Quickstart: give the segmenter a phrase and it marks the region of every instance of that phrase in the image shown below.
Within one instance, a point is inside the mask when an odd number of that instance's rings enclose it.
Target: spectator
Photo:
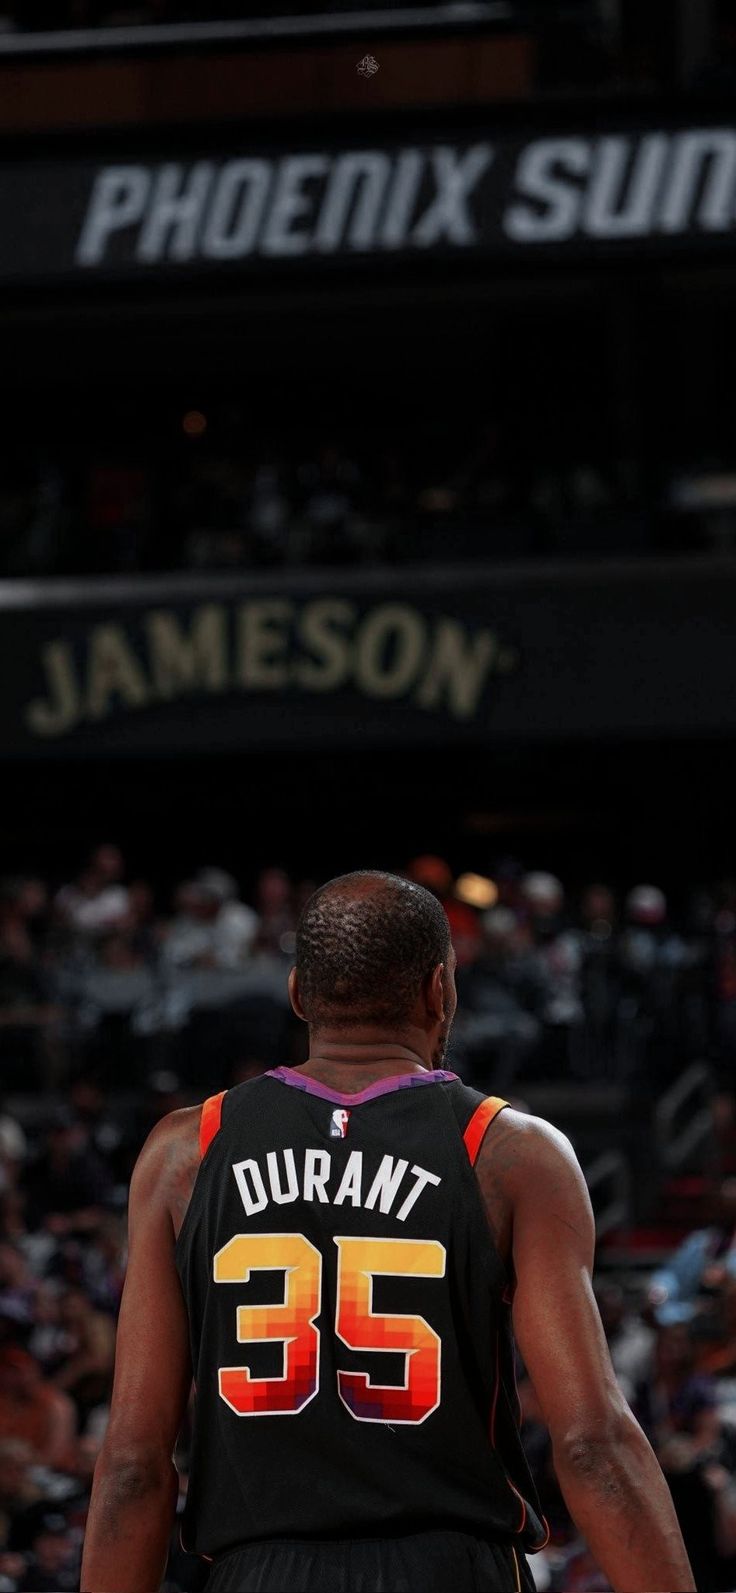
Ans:
[[[459,969],[468,965],[479,955],[482,944],[482,932],[478,913],[470,906],[457,900],[453,895],[453,876],[449,865],[441,858],[429,854],[416,857],[406,869],[407,877],[431,891],[442,903],[449,920],[453,944]]]
[[[352,560],[359,551],[356,522],[357,503],[361,488],[361,476],[357,465],[332,442],[328,442],[321,449],[316,459],[301,466],[297,476],[301,497],[301,506],[305,536],[305,551],[309,562],[334,564]]]
[[[37,1479],[33,1471],[34,1451],[29,1441],[16,1437],[0,1437],[0,1545],[21,1548],[27,1546],[26,1523],[38,1518],[39,1506],[43,1509],[43,1495]]]
[[[0,1113],[0,1195],[16,1187],[27,1152],[27,1142],[25,1134],[16,1120],[8,1115]]]
[[[39,959],[35,936],[35,926],[46,910],[46,892],[38,881],[22,879],[6,879],[0,887],[0,1031],[2,1031],[6,1065],[6,1085],[11,1080],[29,1076],[36,1082],[49,1082],[53,1064],[53,1029],[58,1017],[58,1010],[52,1000],[50,986]]]
[[[194,884],[217,904],[217,913],[214,922],[214,954],[217,967],[237,968],[247,962],[253,949],[259,926],[258,914],[239,899],[238,885],[234,878],[219,868],[210,867],[200,870]]]
[[[605,884],[595,883],[586,887],[581,898],[580,921],[582,932],[593,945],[609,943],[613,936],[617,921],[617,912],[614,892]]]
[[[263,870],[259,876],[256,888],[256,901],[258,913],[257,949],[275,957],[293,957],[295,945],[296,918],[293,887],[286,871],[277,867],[270,867]]]
[[[254,556],[257,562],[269,564],[283,561],[288,549],[289,527],[291,516],[291,508],[285,487],[282,468],[276,463],[265,460],[256,470],[252,480],[248,520]]]
[[[69,1346],[68,1334],[61,1321],[59,1286],[50,1282],[42,1281],[36,1284],[33,1327],[26,1346],[40,1366],[45,1377],[52,1378],[67,1355]]]
[[[59,1108],[48,1132],[43,1157],[36,1162],[28,1178],[29,1199],[36,1217],[44,1216],[58,1235],[95,1228],[99,1220],[100,1209],[111,1193],[110,1174],[99,1154],[90,1146],[88,1130],[66,1108]]]
[[[667,917],[667,902],[664,892],[652,885],[638,885],[629,892],[626,901],[627,926],[620,942],[620,957],[624,966],[633,977],[641,979],[650,976],[663,966],[675,968],[682,966],[685,960],[685,947],[683,941],[669,929]]]
[[[0,1242],[0,1340],[17,1339],[26,1340],[35,1319],[37,1284],[32,1275],[28,1260],[18,1246],[7,1241]]]
[[[114,1323],[111,1317],[96,1309],[83,1288],[70,1288],[63,1294],[60,1305],[60,1322],[68,1335],[69,1352],[53,1378],[54,1385],[71,1396],[82,1419],[86,1417],[93,1408],[107,1402],[111,1391],[114,1365],[115,1337]]]
[[[553,875],[543,872],[531,872],[523,878],[521,886],[522,900],[528,916],[531,932],[547,985],[548,993],[543,1016],[546,1023],[554,1026],[569,1027],[580,1023],[583,1016],[580,981],[582,962],[581,949],[576,935],[566,927],[564,919],[564,892],[561,882]]]
[[[509,908],[495,906],[483,915],[483,945],[479,956],[470,964],[458,969],[457,983],[460,1009],[455,1042],[478,1084],[490,1087],[503,1094],[511,1085],[540,1040],[542,1032],[540,1018],[548,993],[539,962],[533,953],[520,942],[518,922]]]
[[[19,1439],[29,1444],[37,1461],[52,1467],[62,1462],[76,1431],[76,1420],[73,1403],[66,1393],[43,1379],[39,1366],[32,1355],[20,1347],[5,1345],[0,1348],[0,1440]]]
[[[722,1547],[726,1516],[721,1485],[721,1472],[733,1472],[736,1454],[719,1417],[715,1380],[696,1371],[695,1346],[686,1324],[678,1323],[659,1329],[653,1375],[637,1392],[634,1408],[655,1449],[670,1487],[697,1585],[709,1589],[732,1586],[723,1579]]]
[[[659,1328],[654,1351],[654,1364],[651,1378],[642,1380],[635,1392],[634,1405],[640,1420],[655,1447],[660,1446],[675,1435],[687,1436],[692,1455],[715,1452],[721,1435],[714,1380],[697,1372],[695,1346],[686,1323],[674,1323]]]
[[[33,964],[37,956],[37,925],[44,920],[48,910],[48,895],[44,884],[39,880],[20,877],[3,880],[0,884],[0,959],[9,961],[18,966]]]
[[[595,1294],[614,1369],[620,1386],[626,1399],[631,1402],[637,1389],[649,1375],[652,1364],[655,1335],[638,1314],[627,1308],[626,1297],[620,1285],[607,1280],[596,1288]]]
[[[691,1322],[702,1304],[704,1296],[723,1289],[729,1278],[736,1278],[736,1178],[730,1177],[722,1182],[715,1195],[712,1223],[708,1227],[696,1230],[686,1238],[665,1266],[657,1270],[650,1281],[649,1301],[657,1321],[663,1324]]]
[[[208,868],[202,870],[194,880],[183,885],[177,893],[177,913],[164,944],[163,953],[165,963],[170,967],[239,968],[247,963],[254,945],[258,928],[258,915],[238,899],[237,883],[221,869]]]
[[[114,845],[100,845],[92,854],[88,863],[74,883],[62,887],[55,900],[55,911],[60,922],[78,937],[92,938],[125,922],[129,909],[128,893],[122,882],[124,863],[120,850]]]
[[[712,1338],[703,1345],[698,1356],[698,1369],[704,1373],[732,1378],[736,1375],[736,1275],[729,1274],[723,1282],[715,1328]]]
[[[57,1512],[48,1512],[33,1540],[32,1549],[24,1575],[18,1583],[18,1593],[64,1593],[77,1587],[79,1574],[79,1547],[70,1536],[64,1516]]]

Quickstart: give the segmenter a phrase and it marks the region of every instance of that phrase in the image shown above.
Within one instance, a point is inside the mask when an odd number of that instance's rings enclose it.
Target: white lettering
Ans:
[[[329,168],[326,157],[318,155],[304,155],[287,158],[280,163],[275,192],[261,240],[262,253],[278,256],[305,254],[310,246],[309,233],[293,231],[292,223],[313,209],[313,199],[302,191],[302,184],[311,178],[322,176]]]
[[[353,212],[346,238],[352,249],[369,249],[374,240],[378,218],[391,167],[389,157],[377,151],[361,151],[340,156],[333,166],[312,243],[320,252],[329,253],[338,249],[344,237],[346,221],[352,204]]]
[[[635,150],[633,167],[627,182],[626,171],[631,157],[631,140],[623,137],[607,137],[600,141],[592,179],[583,212],[583,228],[589,236],[607,238],[640,236],[651,230],[652,216],[668,153],[668,140],[664,134],[646,136]]]
[[[233,1171],[241,1199],[247,1214],[251,1216],[263,1210],[268,1202],[268,1198],[262,1175],[257,1163],[254,1159],[247,1159],[233,1165]],[[250,1178],[252,1188],[248,1186]]]
[[[681,133],[674,138],[671,173],[660,211],[659,228],[667,234],[683,232],[692,224],[696,195],[701,181],[704,185],[696,216],[699,223],[707,231],[727,231],[734,221],[734,192],[736,185],[736,133],[727,129],[709,129]]]
[[[394,1164],[394,1158],[386,1153],[382,1160],[365,1202],[365,1209],[373,1209],[378,1199],[380,1203],[380,1211],[385,1214],[390,1213],[393,1202],[408,1166],[408,1161],[400,1157]]]
[[[431,161],[437,185],[437,197],[412,232],[412,243],[420,247],[430,247],[444,238],[457,245],[472,244],[476,239],[476,230],[468,209],[470,192],[490,165],[493,157],[492,147],[488,144],[477,144],[460,155],[457,151],[444,145],[431,150]]]
[[[361,1205],[362,1170],[363,1166],[363,1153],[359,1151],[351,1151],[340,1184],[333,1200],[333,1204],[338,1205],[349,1199],[355,1208]]]
[[[397,1220],[404,1222],[411,1211],[423,1189],[429,1185],[439,1186],[441,1177],[415,1165],[411,1169],[412,1174],[416,1179],[416,1183],[396,1213]]]
[[[273,1150],[266,1155],[269,1181],[273,1200],[279,1204],[291,1203],[299,1198],[299,1192],[294,1153],[292,1149],[288,1148],[282,1152],[287,1181],[286,1191],[282,1188],[279,1171],[277,1153]]]
[[[417,149],[410,148],[401,151],[397,161],[380,232],[380,242],[385,249],[396,249],[407,243],[410,220],[419,191],[424,164],[424,155]]]
[[[215,166],[210,162],[202,161],[195,164],[186,178],[184,167],[177,163],[166,164],[159,169],[136,251],[137,258],[142,261],[153,262],[167,257],[177,261],[187,261],[195,255],[200,222],[215,173]]]
[[[106,168],[96,177],[75,256],[77,264],[86,267],[98,264],[103,260],[111,235],[139,222],[143,216],[152,179],[151,172],[141,166],[122,165]]]
[[[560,138],[533,142],[524,149],[519,160],[516,180],[521,200],[509,207],[503,219],[503,227],[508,236],[518,242],[541,242],[562,240],[572,236],[577,228],[582,198],[581,190],[569,179],[588,174],[591,158],[590,142],[582,139]],[[544,208],[540,211],[529,206],[529,200]]]
[[[241,159],[228,162],[222,171],[210,204],[202,239],[202,253],[208,258],[219,260],[239,259],[249,254],[255,246],[262,220],[273,173],[271,164],[262,160]]]
[[[331,1166],[331,1156],[326,1150],[307,1149],[305,1153],[303,1188],[303,1197],[305,1201],[312,1201],[316,1198],[320,1203],[328,1203],[329,1198],[326,1190],[326,1186],[330,1176]]]

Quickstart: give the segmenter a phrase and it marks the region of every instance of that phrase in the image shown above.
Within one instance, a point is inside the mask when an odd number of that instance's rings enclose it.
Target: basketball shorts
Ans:
[[[460,1532],[439,1530],[384,1539],[326,1540],[276,1540],[250,1544],[216,1557],[206,1587],[208,1593],[534,1593],[534,1584],[522,1550],[505,1544],[489,1542]]]

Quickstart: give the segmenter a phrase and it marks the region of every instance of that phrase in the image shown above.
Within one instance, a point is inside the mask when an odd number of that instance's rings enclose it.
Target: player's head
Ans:
[[[426,1037],[426,1047],[434,1065],[442,1060],[455,1010],[454,958],[447,915],[435,896],[412,881],[386,873],[362,871],[338,877],[317,890],[306,903],[297,928],[296,963],[290,986],[294,1008],[313,1030],[367,1031],[394,1034],[418,1029]]]

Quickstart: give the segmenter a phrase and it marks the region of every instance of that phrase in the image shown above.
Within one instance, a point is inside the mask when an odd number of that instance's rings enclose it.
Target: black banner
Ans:
[[[650,252],[732,245],[736,223],[736,125],[564,133],[547,136],[494,133],[339,148],[309,145],[285,151],[240,143],[217,155],[108,158],[102,156],[0,163],[0,281],[119,278],[209,270],[253,270],[270,265],[446,256],[509,259],[551,254]]]
[[[0,744],[5,755],[107,754],[265,748],[422,745],[646,734],[650,736],[724,731],[736,727],[733,645],[736,581],[732,567],[705,560],[662,565],[531,566],[524,570],[423,570],[343,576],[310,573],[284,583],[264,578],[172,578],[160,581],[56,583],[41,595],[17,582],[0,586]]]

